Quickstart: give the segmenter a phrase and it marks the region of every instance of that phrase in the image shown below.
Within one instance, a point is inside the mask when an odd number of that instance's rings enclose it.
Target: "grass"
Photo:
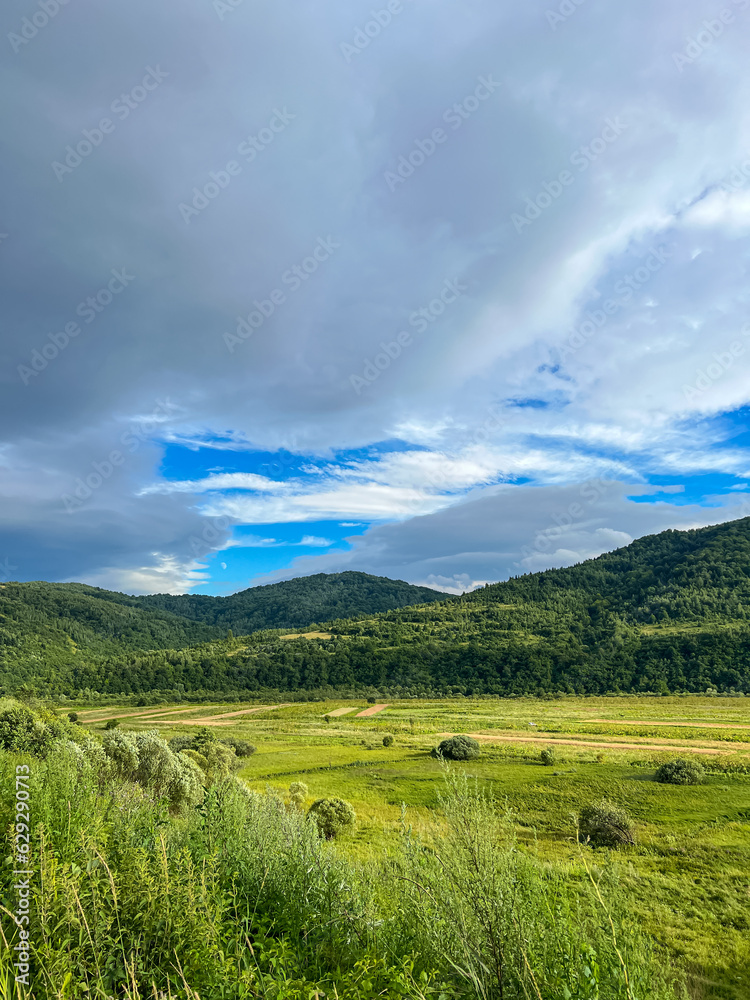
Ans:
[[[627,899],[631,916],[662,946],[692,971],[692,995],[701,1000],[746,1000],[750,986],[750,729],[750,699],[694,697],[561,698],[553,701],[480,699],[396,701],[376,717],[357,718],[354,712],[324,722],[324,714],[343,707],[367,708],[366,700],[293,705],[224,720],[232,724],[214,732],[248,739],[259,748],[240,773],[253,789],[285,791],[292,780],[303,780],[309,787],[309,799],[338,796],[354,804],[358,825],[336,847],[356,863],[372,863],[387,856],[401,836],[403,808],[407,824],[429,843],[441,835],[446,821],[440,800],[443,784],[442,766],[427,753],[443,734],[464,733],[538,738],[538,743],[484,743],[481,759],[460,766],[502,811],[509,811],[520,851],[545,863],[580,871],[574,816],[586,802],[606,797],[625,807],[637,822],[638,846],[614,853],[586,850],[595,869],[610,865]],[[699,758],[710,771],[704,786],[661,786],[651,778],[657,761],[697,747],[716,752]],[[168,719],[156,727],[152,718],[123,717],[123,729],[156,728],[166,738],[193,730]],[[543,767],[537,762],[541,747],[562,739],[587,740],[607,743],[606,749],[557,744],[555,766]],[[197,707],[174,718],[207,718],[246,707],[236,704]],[[618,742],[667,747],[663,752],[618,749]],[[394,747],[382,747],[384,734],[395,735]],[[715,730],[706,723],[730,727]]]

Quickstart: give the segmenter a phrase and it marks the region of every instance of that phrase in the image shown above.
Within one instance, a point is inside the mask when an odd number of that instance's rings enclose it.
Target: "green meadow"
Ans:
[[[357,813],[356,827],[336,840],[335,849],[362,866],[386,856],[408,827],[428,843],[443,829],[441,798],[445,782],[444,766],[429,753],[444,736],[467,732],[481,740],[483,752],[478,760],[452,765],[479,785],[513,824],[520,849],[543,862],[557,863],[577,878],[581,871],[581,850],[576,841],[576,816],[585,804],[606,798],[629,811],[636,824],[638,844],[616,850],[583,848],[593,871],[616,880],[633,916],[656,944],[688,971],[693,997],[746,1000],[750,987],[750,699],[713,697],[567,697],[552,700],[480,698],[393,701],[376,714],[359,718],[357,713],[372,707],[365,700],[317,702],[264,708],[251,703],[203,706],[177,712],[169,710],[121,708],[121,729],[157,729],[166,739],[193,732],[205,722],[217,735],[242,737],[258,748],[238,774],[256,791],[286,795],[291,782],[304,782],[308,788],[307,806],[317,798],[339,797],[351,802]],[[706,783],[696,786],[661,785],[652,779],[659,762],[681,756],[699,760],[707,771]],[[81,712],[81,723],[96,731],[119,710],[110,708]],[[539,760],[542,747],[554,748],[554,764],[545,767]],[[392,747],[382,745],[386,734],[395,737]],[[355,710],[332,716],[339,708]]]

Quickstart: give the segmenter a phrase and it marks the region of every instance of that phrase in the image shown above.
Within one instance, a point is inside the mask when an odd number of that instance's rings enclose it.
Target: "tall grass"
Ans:
[[[473,786],[449,771],[442,806],[448,826],[429,847],[405,830],[402,841],[378,868],[358,869],[316,834],[315,826],[272,794],[258,795],[230,776],[207,788],[202,804],[171,815],[166,802],[136,784],[112,781],[70,752],[59,752],[42,761],[25,759],[32,766],[34,896],[31,935],[34,944],[33,985],[29,991],[15,987],[7,948],[0,960],[0,999],[32,995],[36,1000],[201,998],[205,1000],[328,1000],[419,999],[513,1000],[527,997],[539,1000],[674,1000],[679,994],[660,973],[645,941],[619,912],[614,886],[593,889],[579,873],[546,866],[517,850],[510,823]],[[18,756],[0,752],[1,821],[6,831],[12,824],[12,780]],[[4,866],[1,891],[4,910],[13,910],[12,867]],[[2,927],[9,946],[15,933],[6,911]]]

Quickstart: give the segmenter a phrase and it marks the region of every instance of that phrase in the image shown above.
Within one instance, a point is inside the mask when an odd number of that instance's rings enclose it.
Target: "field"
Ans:
[[[81,722],[99,730],[110,716],[120,717],[123,729],[157,728],[165,738],[194,732],[197,725],[212,725],[217,735],[235,735],[250,740],[258,749],[239,774],[255,789],[286,792],[291,781],[304,781],[309,789],[308,804],[318,797],[340,796],[353,804],[358,816],[356,831],[340,840],[338,848],[360,862],[385,851],[405,823],[426,836],[440,820],[441,764],[428,753],[446,734],[469,733],[481,740],[484,749],[478,761],[456,765],[479,781],[502,808],[510,810],[523,849],[538,856],[579,865],[574,816],[584,804],[606,797],[629,810],[638,825],[638,846],[611,853],[599,850],[591,855],[597,868],[613,865],[637,918],[652,936],[692,970],[696,997],[741,999],[750,995],[750,702],[743,698],[648,697],[534,699],[396,700],[369,717],[359,714],[371,707],[365,700],[285,705],[224,705],[81,711]],[[661,785],[652,779],[658,762],[676,756],[695,757],[709,770],[705,784],[692,787]],[[539,761],[540,749],[554,746],[556,763],[545,768]],[[382,746],[385,734],[394,736],[393,747]]]

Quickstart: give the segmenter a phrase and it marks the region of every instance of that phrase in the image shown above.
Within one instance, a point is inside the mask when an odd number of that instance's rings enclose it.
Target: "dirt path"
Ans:
[[[261,706],[253,708],[224,713],[203,718],[186,720],[156,719],[154,721],[167,723],[195,725],[230,725],[233,723],[220,721],[221,720],[257,713],[265,710],[278,709],[284,707],[289,707],[290,703],[285,704]]]
[[[493,736],[474,732],[471,736],[477,740],[490,742],[525,743],[554,746],[559,744],[589,748],[616,750],[643,750],[706,754],[711,755],[734,754],[736,750],[717,748],[693,747],[695,746],[637,743],[621,743],[586,741],[582,741],[571,739],[510,736]],[[454,734],[448,733],[441,736],[445,738]]]
[[[631,725],[650,726],[700,728],[733,729],[737,729],[750,730],[750,724],[734,723],[698,722],[678,721],[662,721],[619,719],[614,720],[600,719],[585,719],[587,723],[605,724],[614,725],[620,724]]]
[[[201,706],[193,706],[189,708],[152,710],[141,712],[117,713],[92,717],[88,715],[84,718],[82,713],[79,716],[80,721],[86,723],[92,723],[104,721],[110,718],[115,718],[119,719],[128,718],[141,718],[148,719],[153,717],[179,713],[185,713],[193,711],[201,711]]]
[[[331,717],[337,717],[342,716],[348,714],[357,710],[357,707],[343,707],[330,712],[325,714]]]
[[[372,706],[362,711],[358,712],[355,718],[364,717],[368,717],[376,714],[390,706],[387,704],[381,704]]]

